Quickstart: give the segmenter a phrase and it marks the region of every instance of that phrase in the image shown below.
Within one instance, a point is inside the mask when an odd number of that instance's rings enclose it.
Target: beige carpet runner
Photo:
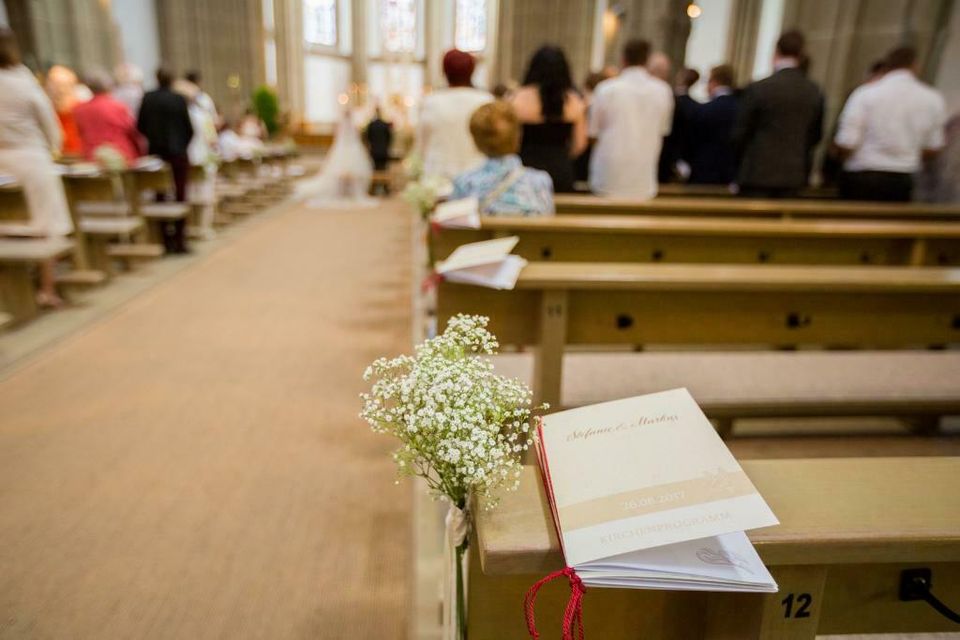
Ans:
[[[0,382],[0,638],[272,638],[403,638],[408,620],[410,559],[409,484],[394,485],[389,440],[371,433],[357,417],[362,368],[379,355],[410,350],[409,218],[391,203],[375,210],[319,211],[294,208],[259,222],[229,245],[45,353]]]

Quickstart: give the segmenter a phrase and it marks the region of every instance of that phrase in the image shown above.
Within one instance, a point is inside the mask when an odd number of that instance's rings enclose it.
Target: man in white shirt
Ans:
[[[642,40],[631,40],[624,46],[623,59],[624,68],[619,76],[600,83],[596,88],[590,110],[590,137],[596,139],[590,163],[590,187],[595,193],[606,196],[625,197],[647,200],[655,197],[658,189],[657,175],[658,163],[663,137],[670,133],[674,106],[673,92],[667,83],[651,75],[645,68],[650,48],[649,43]]]
[[[913,174],[919,171],[924,160],[931,159],[944,146],[945,102],[938,92],[918,80],[915,74],[916,51],[909,47],[899,47],[887,56],[888,71],[881,79],[861,86],[851,94],[841,114],[835,143],[845,160],[840,183],[841,196],[849,199],[891,201],[911,201],[913,188]]]
[[[458,175],[482,163],[486,158],[476,147],[469,130],[469,121],[476,109],[494,100],[490,93],[473,87],[472,80],[475,64],[473,56],[468,53],[454,49],[446,53],[443,60],[443,69],[450,88],[436,90],[424,99],[420,111],[417,140],[417,147],[422,156],[424,176],[442,176],[451,180]]]

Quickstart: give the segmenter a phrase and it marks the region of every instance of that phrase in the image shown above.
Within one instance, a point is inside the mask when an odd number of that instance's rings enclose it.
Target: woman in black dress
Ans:
[[[553,180],[555,192],[570,192],[574,190],[574,177],[573,160],[587,147],[587,129],[585,103],[573,87],[569,66],[562,48],[548,45],[540,48],[531,59],[522,86],[514,92],[511,100],[522,125],[521,159],[524,165],[548,172]]]

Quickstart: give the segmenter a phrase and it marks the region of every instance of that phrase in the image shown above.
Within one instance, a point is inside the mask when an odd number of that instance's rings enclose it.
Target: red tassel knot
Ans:
[[[530,588],[525,597],[524,605],[528,632],[533,640],[537,640],[541,637],[536,627],[535,616],[535,604],[537,595],[541,587],[558,578],[566,576],[570,587],[570,595],[564,613],[562,631],[562,640],[574,640],[574,632],[576,628],[578,640],[584,640],[584,632],[582,616],[582,602],[586,589],[582,581],[573,568],[567,567],[562,570],[554,572],[541,579]]]

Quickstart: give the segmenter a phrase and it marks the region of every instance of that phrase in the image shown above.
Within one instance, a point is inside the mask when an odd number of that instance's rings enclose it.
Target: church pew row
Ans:
[[[895,220],[783,220],[779,219],[585,215],[573,214],[547,217],[482,217],[480,229],[436,229],[430,238],[434,256],[445,259],[458,245],[503,236],[518,236],[520,240],[514,252],[530,261],[727,263],[943,265],[960,263],[960,222],[899,221]]]
[[[37,316],[38,310],[35,298],[34,272],[38,265],[49,260],[63,258],[72,255],[76,246],[73,241],[61,238],[2,238],[0,242],[0,304],[4,313],[9,314],[13,323],[20,323]],[[102,274],[85,270],[76,270],[67,273],[57,280],[60,284],[77,286],[94,285],[102,282]]]
[[[852,458],[796,460],[747,460],[740,463],[781,522],[777,525],[747,533],[781,589],[776,594],[734,594],[591,588],[584,597],[584,620],[587,637],[615,640],[641,638],[684,640],[727,638],[741,640],[812,640],[818,634],[917,633],[956,630],[956,625],[921,601],[901,602],[898,594],[903,569],[930,568],[934,595],[949,604],[960,602],[960,499],[954,490],[960,474],[960,458]],[[518,492],[505,492],[496,510],[474,509],[475,537],[471,547],[468,596],[468,631],[472,640],[519,640],[528,638],[522,607],[525,591],[544,575],[564,565],[537,468],[525,466]],[[558,582],[543,589],[537,601],[537,623],[544,637],[556,636],[569,589]]]
[[[735,193],[726,185],[691,184],[673,183],[663,183],[658,186],[657,197],[737,197]],[[796,197],[803,199],[836,199],[839,194],[836,188],[809,187],[801,190]]]
[[[884,203],[806,199],[770,199],[687,197],[656,198],[648,201],[587,195],[558,194],[554,197],[557,214],[612,215],[670,215],[793,218],[858,218],[920,220],[960,220],[960,205],[951,204],[907,203]]]
[[[770,347],[820,346],[871,349],[903,349],[960,342],[960,270],[942,268],[755,265],[689,265],[606,263],[538,263],[525,266],[514,290],[502,291],[441,281],[436,302],[440,327],[455,313],[476,313],[491,317],[490,327],[502,344],[536,346],[533,386],[536,399],[562,406],[563,353],[568,346],[591,348],[631,345],[704,346],[730,345]],[[778,376],[783,386],[780,395],[787,398],[798,393],[807,378],[832,368],[828,354],[801,379]],[[823,398],[807,398],[812,407],[819,404],[822,415],[851,414],[844,397],[826,393]],[[937,411],[960,414],[960,388],[956,388]],[[876,399],[897,396],[903,380],[896,377],[888,380]],[[720,365],[714,372],[718,381],[735,373]],[[916,415],[929,415],[931,407],[917,403]],[[740,408],[750,405],[749,393],[744,390]],[[761,415],[764,402],[758,397],[755,411]],[[862,376],[880,375],[865,367]],[[615,378],[620,372],[613,369],[606,377]],[[925,371],[908,370],[927,379]],[[960,354],[945,353],[951,360]],[[930,380],[939,374],[929,371]]]

